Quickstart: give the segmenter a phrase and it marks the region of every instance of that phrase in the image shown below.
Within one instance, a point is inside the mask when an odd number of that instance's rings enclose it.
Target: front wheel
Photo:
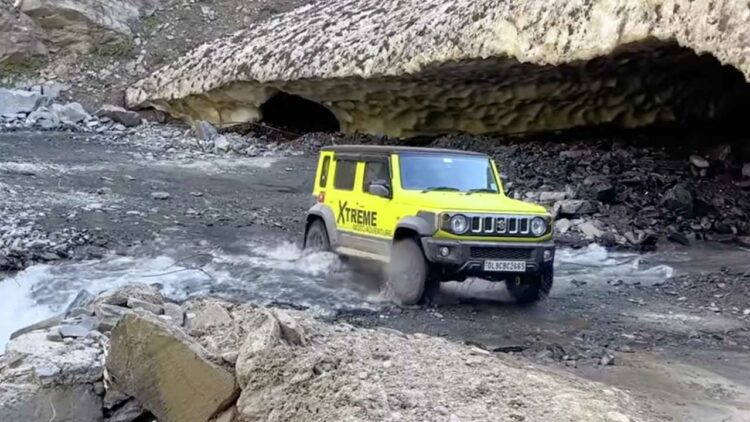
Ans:
[[[309,226],[305,235],[305,242],[304,247],[306,250],[319,251],[329,251],[331,248],[330,243],[325,225],[321,219],[315,219]]]
[[[529,304],[534,303],[548,296],[552,288],[553,282],[553,269],[542,270],[540,274],[517,276],[506,281],[507,288],[518,304]]]
[[[414,239],[408,238],[395,241],[392,248],[390,264],[388,265],[386,285],[392,295],[392,299],[400,305],[407,306],[417,304],[423,296],[429,271],[427,262],[420,246]]]

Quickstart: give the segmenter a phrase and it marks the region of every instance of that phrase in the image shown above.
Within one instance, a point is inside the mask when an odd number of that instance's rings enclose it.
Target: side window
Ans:
[[[390,182],[390,176],[389,169],[388,165],[386,161],[369,161],[365,163],[365,168],[363,182],[363,192],[367,193],[369,190],[369,186],[373,181],[378,180],[385,180]]]
[[[356,171],[356,161],[346,161],[336,160],[336,171],[334,179],[334,186],[336,189],[347,190],[353,190]]]
[[[330,156],[326,156],[324,159],[322,166],[320,178],[319,183],[319,187],[324,188],[326,187],[327,183],[328,176],[330,163],[331,159]]]

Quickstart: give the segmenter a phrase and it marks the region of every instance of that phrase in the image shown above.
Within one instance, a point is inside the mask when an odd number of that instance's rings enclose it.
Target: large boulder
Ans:
[[[96,113],[97,116],[102,117],[106,117],[118,123],[120,123],[127,127],[133,127],[141,124],[141,118],[138,113],[113,105],[103,105]]]
[[[687,122],[735,113],[747,96],[750,73],[750,15],[744,2],[729,0],[673,0],[669,1],[627,0],[599,1],[577,0],[324,0],[256,24],[245,30],[201,46],[127,90],[126,100],[129,107],[154,107],[189,120],[204,120],[221,127],[261,119],[274,120],[279,112],[287,118],[317,102],[319,117],[327,112],[343,131],[404,136],[459,131],[471,133],[540,131],[599,124],[633,127],[664,121]]]
[[[32,20],[24,14],[17,13],[0,7],[0,64],[7,63],[24,63],[33,57],[44,56],[49,52],[44,44],[44,31]]]
[[[178,328],[167,324],[152,316],[129,313],[122,317],[112,332],[106,366],[116,388],[132,396],[162,422],[204,422],[231,406],[238,392],[234,376],[231,372],[211,361],[206,350]]]
[[[19,90],[12,90],[0,88],[0,115],[7,115],[9,116],[21,114],[28,114],[33,112],[42,106],[46,106],[51,104],[52,99],[38,92]]]

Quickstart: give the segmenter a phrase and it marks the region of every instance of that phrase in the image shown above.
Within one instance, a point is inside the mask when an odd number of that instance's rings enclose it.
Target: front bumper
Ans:
[[[434,265],[441,266],[445,273],[455,276],[485,276],[490,275],[494,278],[521,273],[485,271],[484,267],[485,261],[524,261],[526,265],[524,274],[536,274],[553,267],[555,248],[553,241],[540,243],[502,242],[474,241],[462,241],[424,237],[422,241],[423,250],[428,261]],[[442,247],[450,249],[448,255],[441,254]]]

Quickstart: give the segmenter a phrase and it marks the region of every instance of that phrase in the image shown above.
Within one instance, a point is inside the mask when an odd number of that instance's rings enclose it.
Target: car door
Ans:
[[[333,188],[328,191],[326,195],[325,201],[331,208],[334,214],[336,224],[336,228],[339,232],[339,238],[344,233],[350,233],[354,231],[354,221],[351,217],[351,209],[356,198],[355,185],[358,161],[354,159],[337,154],[334,156],[333,169]],[[340,240],[343,246],[346,246],[343,237]]]
[[[357,208],[354,228],[357,235],[361,238],[357,245],[360,249],[386,257],[390,256],[390,244],[392,237],[392,229],[393,225],[392,216],[389,210],[392,201],[392,197],[385,197],[370,193],[369,188],[374,181],[384,182],[392,190],[391,175],[389,161],[387,156],[380,157],[368,157],[363,159],[358,168],[357,186],[355,187],[357,199],[356,204]]]

